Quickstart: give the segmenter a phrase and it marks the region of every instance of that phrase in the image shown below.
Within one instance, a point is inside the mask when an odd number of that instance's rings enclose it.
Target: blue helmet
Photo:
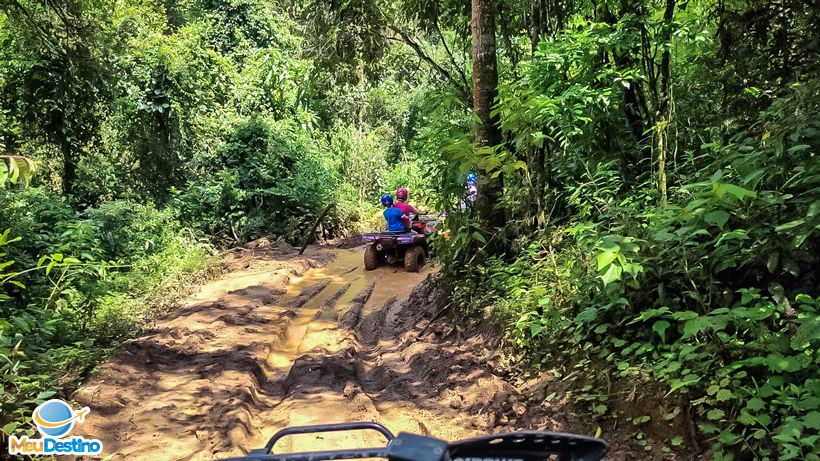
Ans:
[[[476,183],[477,181],[477,176],[475,173],[471,172],[472,173],[468,173],[467,178],[467,182],[470,183]]]
[[[394,202],[393,198],[391,194],[383,194],[381,198],[381,204],[386,207],[388,207],[392,206]]]

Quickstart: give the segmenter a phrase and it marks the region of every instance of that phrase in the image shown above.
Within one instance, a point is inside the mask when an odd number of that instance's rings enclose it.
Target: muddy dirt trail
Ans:
[[[462,328],[446,318],[433,319],[438,310],[426,280],[436,270],[429,267],[415,275],[393,267],[367,272],[362,268],[362,249],[312,248],[301,258],[287,245],[238,250],[227,257],[231,270],[218,280],[206,284],[180,308],[156,322],[143,336],[124,345],[73,398],[92,409],[82,433],[100,438],[112,459],[205,460],[241,454],[262,446],[274,432],[286,426],[351,421],[378,421],[395,432],[409,431],[453,440],[517,427],[595,432],[567,412],[527,411],[521,396],[493,370],[496,353],[481,335],[465,335]],[[298,436],[276,446],[278,452],[381,444],[367,432],[350,435]]]

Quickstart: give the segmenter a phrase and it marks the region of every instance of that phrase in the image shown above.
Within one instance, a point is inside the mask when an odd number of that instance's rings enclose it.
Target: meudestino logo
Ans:
[[[101,454],[103,447],[102,441],[95,439],[86,439],[81,436],[68,437],[76,423],[81,424],[90,411],[88,406],[76,411],[65,401],[58,399],[52,399],[41,404],[33,412],[32,419],[42,437],[38,439],[31,439],[27,436],[18,437],[14,436],[9,436],[9,454],[14,455],[46,455],[50,454],[71,455],[92,455]]]

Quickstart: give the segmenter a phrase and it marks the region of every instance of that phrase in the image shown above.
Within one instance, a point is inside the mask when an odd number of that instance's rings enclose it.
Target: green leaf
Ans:
[[[756,421],[748,412],[742,411],[738,418],[738,422],[744,425],[748,426],[752,426],[756,424]]]
[[[622,268],[618,265],[614,264],[610,264],[608,269],[601,277],[604,283],[604,286],[606,286],[613,282],[621,280]]]
[[[682,311],[678,312],[673,312],[672,317],[676,320],[682,321],[691,320],[699,317],[699,313],[692,311]]]
[[[730,446],[738,443],[742,439],[735,434],[727,430],[722,432],[719,436],[718,439],[722,444]]]
[[[741,229],[734,230],[722,233],[716,243],[716,246],[725,241],[734,240],[748,240],[749,237],[746,230]]]
[[[816,316],[811,316],[803,320],[791,340],[790,344],[793,350],[798,351],[806,349],[810,347],[812,343],[820,341],[820,317]]]
[[[812,148],[811,147],[810,145],[800,144],[801,145],[796,145],[792,147],[787,150],[788,153],[793,153],[808,149]]]
[[[55,395],[56,395],[56,391],[50,390],[46,391],[43,391],[38,394],[36,398],[36,400],[45,400]]]
[[[767,268],[770,273],[774,273],[778,265],[779,261],[779,253],[775,251],[770,254],[767,260],[766,265]]]
[[[666,421],[670,421],[680,414],[680,407],[675,407],[675,409],[670,413],[663,415],[663,420]]]
[[[671,445],[677,447],[677,446],[681,446],[683,443],[683,438],[680,436],[675,436],[671,441]]]
[[[19,423],[15,421],[13,421],[6,424],[1,428],[2,432],[8,435],[10,435],[16,430],[19,425]]]
[[[597,262],[597,268],[599,271],[610,265],[615,258],[617,257],[617,253],[609,251],[605,251],[600,253],[596,256]]]
[[[656,309],[649,309],[641,312],[641,314],[627,324],[629,325],[660,316],[669,313],[671,310],[666,306]]]
[[[777,372],[795,372],[804,367],[801,361],[797,356],[784,356],[778,353],[767,355],[766,364],[770,370]]]
[[[699,424],[699,429],[705,434],[711,434],[717,432],[717,427],[714,425],[710,423],[705,423],[703,424]]]
[[[726,401],[731,399],[735,396],[734,395],[730,390],[724,389],[720,389],[722,390],[718,391],[716,397],[717,401],[721,402],[722,401]]]
[[[748,400],[747,405],[746,407],[751,411],[757,411],[761,410],[765,407],[765,403],[762,399],[758,398],[753,398]]]
[[[669,328],[670,324],[667,320],[659,320],[653,323],[652,330],[655,332],[661,337],[663,343],[666,343],[666,330]]]
[[[820,412],[816,411],[812,411],[804,417],[803,421],[803,425],[808,428],[816,430],[820,430]]]
[[[799,266],[794,259],[784,256],[781,261],[784,270],[797,277],[800,273],[800,269]]]
[[[742,187],[731,184],[723,184],[725,191],[733,195],[738,199],[742,199],[746,197],[756,197],[757,194],[753,191],[746,189]]]
[[[801,225],[805,223],[805,219],[800,219],[792,221],[780,225],[774,228],[776,232],[780,232],[794,228]]]
[[[682,338],[685,339],[695,336],[707,327],[709,323],[709,319],[705,317],[701,317],[684,322],[683,331],[684,333]]]
[[[591,307],[586,309],[579,313],[576,317],[576,322],[587,323],[594,321],[597,318],[598,314],[598,309]]]
[[[638,425],[643,424],[650,421],[651,417],[647,415],[637,417],[632,420],[633,425]]]
[[[12,183],[17,183],[18,178],[20,173],[20,169],[17,166],[16,160],[12,157],[7,159],[9,163],[9,181]]]
[[[512,170],[521,170],[526,172],[527,170],[527,164],[524,162],[519,160],[508,166]]]
[[[712,225],[716,226],[722,229],[730,217],[729,213],[723,210],[717,210],[704,214],[703,218],[706,223]]]
[[[666,394],[667,396],[682,388],[689,386],[698,382],[701,378],[694,375],[687,375],[684,379],[678,380],[673,380],[671,384],[669,392]]]
[[[661,229],[660,231],[656,232],[653,236],[654,240],[663,242],[668,241],[674,238],[674,234],[673,234],[669,232],[665,229]]]
[[[723,410],[719,409],[712,409],[714,410],[710,410],[707,414],[707,418],[710,420],[719,420],[725,416],[725,412]]]

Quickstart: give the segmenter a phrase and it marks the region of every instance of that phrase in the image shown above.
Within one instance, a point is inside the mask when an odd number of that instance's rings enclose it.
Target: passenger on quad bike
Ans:
[[[363,234],[363,242],[367,245],[364,256],[365,270],[373,270],[383,263],[391,264],[402,263],[408,272],[417,272],[423,267],[430,251],[426,235],[435,231],[434,222],[419,220],[413,222],[394,205],[392,195],[386,194],[381,197],[381,202],[385,209],[384,214],[388,227],[387,231],[383,231]],[[416,232],[411,232],[412,228]]]
[[[402,211],[406,215],[409,217],[412,214],[418,214],[414,207],[407,203],[408,195],[409,197],[408,189],[404,187],[399,187],[396,191],[395,195],[397,200],[394,206]]]
[[[400,209],[394,206],[393,197],[389,194],[384,194],[381,198],[381,204],[385,207],[384,216],[387,223],[387,230],[394,232],[403,232],[409,230],[411,226],[411,223],[409,217],[403,213]]]
[[[420,212],[418,211],[411,205],[406,202],[409,194],[407,188],[401,187],[396,190],[396,198],[397,200],[394,206],[402,211],[405,215],[409,217],[411,221],[411,229],[421,234],[425,233],[425,226],[417,224]]]
[[[461,202],[461,209],[465,209],[476,201],[477,197],[477,175],[472,172],[467,175],[467,182],[465,188],[465,194],[464,198]]]

